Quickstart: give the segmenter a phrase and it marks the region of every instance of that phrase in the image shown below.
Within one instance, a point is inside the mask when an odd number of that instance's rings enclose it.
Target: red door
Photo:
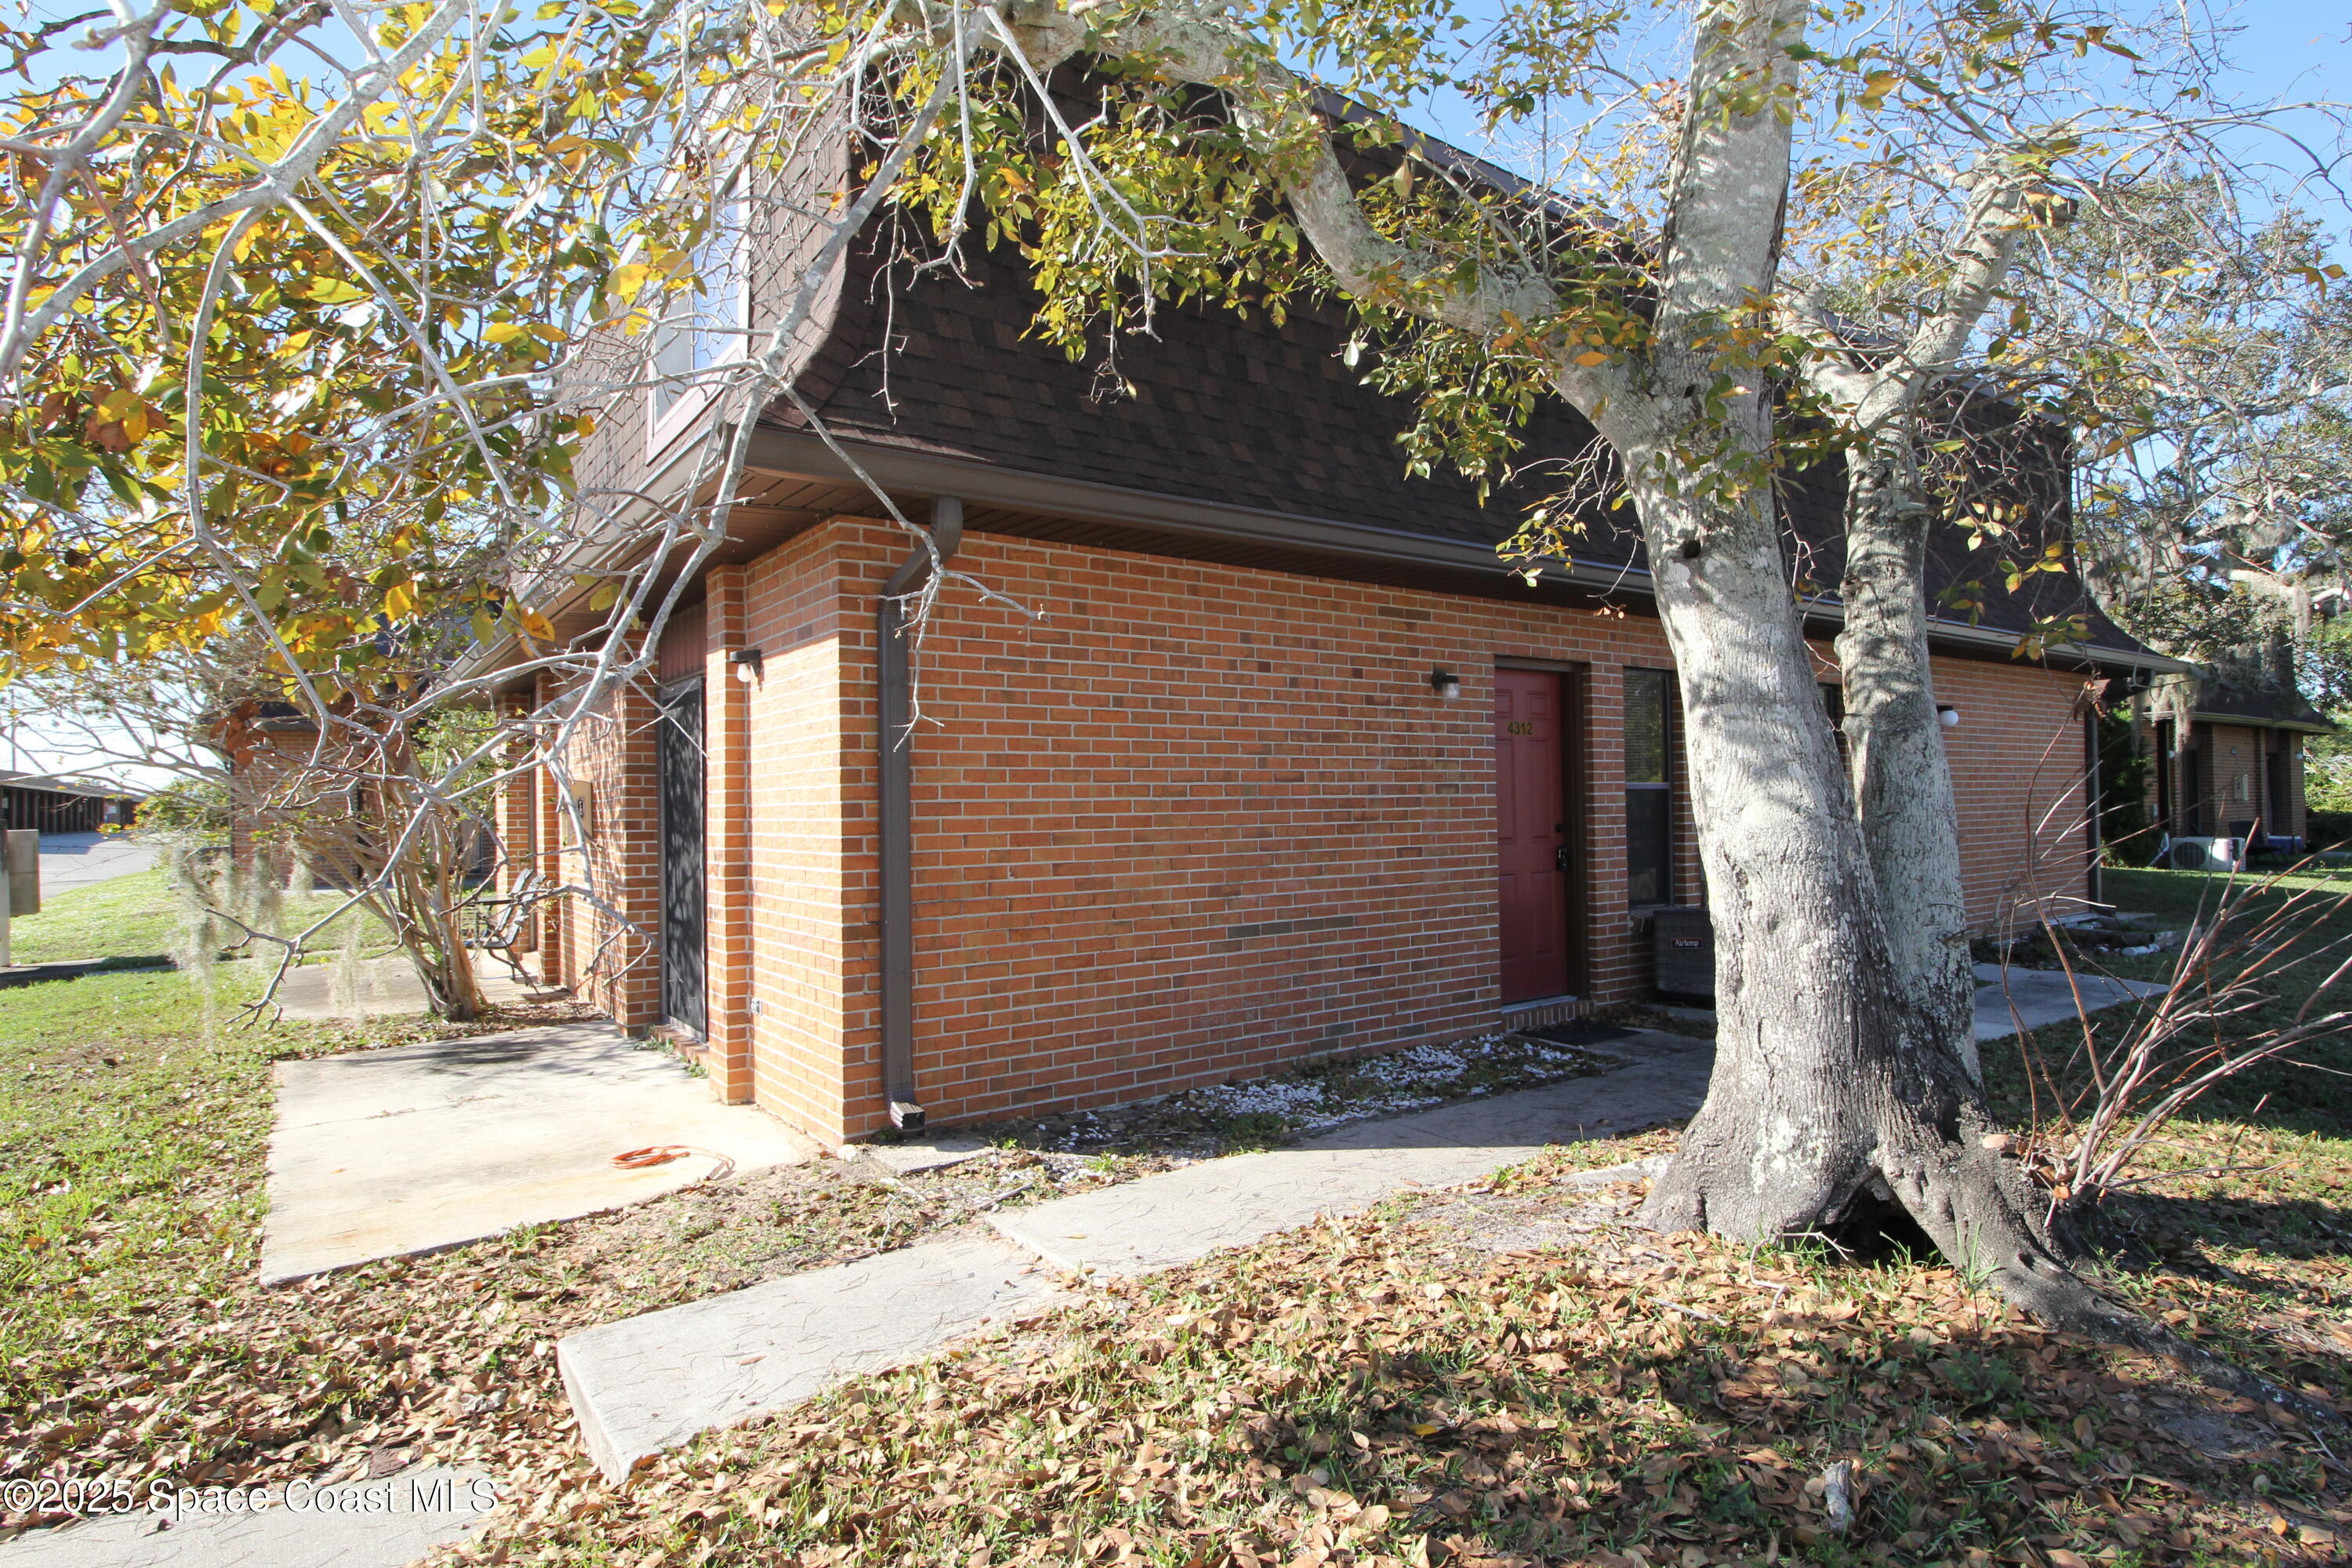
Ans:
[[[1496,721],[1501,967],[1501,997],[1505,1004],[1564,994],[1570,989],[1567,813],[1564,764],[1563,680],[1556,672],[1497,669]]]

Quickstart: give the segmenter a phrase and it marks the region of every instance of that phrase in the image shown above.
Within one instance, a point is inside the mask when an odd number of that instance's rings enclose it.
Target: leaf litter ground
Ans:
[[[713,1436],[652,1462],[623,1490],[572,1471],[452,1560],[525,1563],[1009,1564],[1391,1565],[1848,1563],[2146,1564],[2340,1562],[2347,1476],[2319,1436],[2187,1381],[2167,1364],[2040,1330],[1941,1268],[1656,1236],[1631,1224],[1639,1192],[1560,1184],[1573,1166],[1669,1145],[1660,1135],[1554,1152],[1490,1183],[1398,1202],[1349,1225],[1324,1224],[1186,1269],[1087,1294],[1078,1304],[918,1366],[853,1383],[792,1414]],[[2340,1353],[2249,1333],[2220,1295],[2169,1274],[2126,1286],[2187,1331],[2336,1402],[2348,1391]]]
[[[706,1440],[613,1489],[582,1458],[551,1354],[562,1332],[969,1226],[982,1211],[1161,1169],[1200,1151],[1201,1125],[1139,1127],[1140,1155],[1012,1147],[905,1181],[833,1161],[271,1292],[251,1285],[270,1056],[390,1042],[383,1029],[212,1037],[150,1022],[146,1047],[114,1035],[28,1051],[19,1100],[58,1113],[145,1092],[154,1145],[187,1144],[170,1183],[70,1213],[89,1161],[11,1190],[9,1223],[43,1240],[44,1295],[69,1300],[43,1334],[13,1333],[0,1404],[0,1471],[222,1482],[381,1474],[414,1461],[464,1460],[488,1468],[511,1500],[473,1558],[566,1563],[1149,1562],[1188,1564],[1820,1562],[2116,1563],[2339,1561],[2344,1474],[2318,1437],[2185,1384],[2160,1364],[2066,1341],[2013,1321],[1943,1269],[1738,1249],[1630,1228],[1631,1196],[1556,1185],[1560,1172],[1659,1151],[1671,1133],[1554,1152],[1514,1177],[1321,1227],[1082,1303],[957,1356],[850,1386],[787,1417]],[[2221,1125],[2186,1130],[2178,1174],[2127,1205],[2116,1289],[2210,1347],[2341,1402],[2352,1335],[2343,1315],[2351,1151],[2334,1138]],[[1839,1458],[1855,1463],[1848,1528],[1835,1531],[1824,1472]],[[1255,1110],[1209,1103],[1209,1147],[1250,1145],[1223,1123]],[[10,1155],[56,1142],[24,1121],[6,1128]],[[2223,1145],[2260,1177],[2201,1178]],[[79,987],[167,986],[173,977],[120,976]]]
[[[0,1215],[12,1289],[47,1310],[0,1310],[0,1477],[93,1477],[204,1486],[366,1477],[422,1458],[464,1458],[506,1477],[575,1469],[576,1436],[553,1365],[560,1335],[799,1271],[843,1263],[972,1226],[988,1211],[1121,1182],[1233,1148],[1257,1147],[1347,1120],[1601,1070],[1591,1054],[1556,1043],[1505,1036],[1368,1066],[1332,1063],[1097,1120],[1089,1154],[1020,1146],[1017,1127],[993,1130],[1003,1144],[947,1169],[896,1179],[864,1161],[829,1161],[689,1189],[646,1205],[266,1291],[254,1283],[268,1121],[268,1071],[275,1059],[483,1031],[419,1020],[254,1029],[204,1023],[179,976],[82,980],[71,1004],[54,989],[0,1022],[0,1151],[19,1162]],[[579,1013],[569,1005],[513,1010],[488,1027],[552,1022]],[[1277,1118],[1253,1100],[1294,1079],[1314,1085]],[[240,1000],[250,981],[224,969],[215,1017]],[[7,1514],[0,1535],[62,1520]]]

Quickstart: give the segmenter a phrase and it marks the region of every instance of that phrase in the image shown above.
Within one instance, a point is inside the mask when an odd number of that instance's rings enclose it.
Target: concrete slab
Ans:
[[[893,1175],[902,1176],[954,1165],[989,1152],[990,1145],[977,1138],[943,1137],[917,1143],[853,1145],[844,1151],[845,1155],[854,1150],[857,1157],[877,1165]]]
[[[42,834],[38,867],[43,897],[47,898],[150,868],[161,858],[161,846],[119,836],[93,833]]]
[[[397,954],[345,966],[334,961],[306,964],[287,974],[274,1000],[282,1018],[323,1021],[422,1014],[430,1010],[426,994],[412,963],[404,955]],[[486,999],[493,1003],[518,1003],[531,993],[501,964],[482,961],[476,968]]]
[[[1299,1149],[1217,1160],[1079,1197],[1057,1200],[992,1220],[1005,1239],[952,1237],[582,1331],[559,1342],[559,1363],[592,1458],[616,1480],[645,1458],[708,1430],[788,1408],[845,1377],[908,1363],[995,1321],[1050,1309],[1059,1296],[1039,1264],[1127,1274],[1179,1263],[1329,1214],[1355,1213],[1402,1188],[1466,1181],[1526,1158],[1549,1143],[1594,1137],[1691,1113],[1703,1097],[1713,1052],[1706,1041],[1642,1030],[1606,1046],[1629,1064],[1615,1073],[1348,1128]],[[1603,1183],[1645,1173],[1630,1165],[1584,1178]]]
[[[439,1546],[461,1541],[479,1528],[496,1502],[496,1490],[486,1475],[472,1469],[419,1468],[374,1480],[312,1489],[301,1485],[236,1489],[249,1500],[258,1494],[265,1504],[256,1511],[206,1513],[192,1508],[175,1513],[146,1511],[143,1493],[139,1511],[98,1517],[0,1543],[0,1568],[404,1568]]]
[[[1296,1147],[1208,1161],[1171,1173],[990,1216],[993,1227],[1063,1268],[1112,1277],[1137,1275],[1172,1267],[1326,1216],[1355,1215],[1403,1189],[1468,1182],[1525,1159],[1548,1145],[1600,1137],[1693,1114],[1704,1100],[1714,1051],[1707,1040],[1643,1030],[1602,1050],[1630,1063],[1612,1073],[1349,1127]]]
[[[2007,1037],[2022,1028],[2032,1029],[2076,1023],[2084,1015],[2165,992],[2163,983],[2129,981],[2096,975],[1977,964],[1974,973],[1981,984],[1976,997],[1975,1037],[1980,1042]]]
[[[2018,1031],[2017,1015],[2023,1017],[2029,1029],[2077,1020],[2077,984],[2083,1011],[2096,1011],[2164,991],[2164,984],[2078,974],[2073,985],[2063,973],[2013,968],[2005,972],[1997,964],[1979,963],[1973,966],[1979,984],[1975,999],[1975,1037],[1979,1042],[2005,1037]],[[1692,1021],[1713,1022],[1717,1017],[1715,1010],[1653,1005],[1653,1010]]]
[[[590,1453],[607,1477],[618,1481],[643,1458],[709,1430],[791,1407],[841,1379],[916,1361],[990,1323],[1045,1310],[1060,1295],[1031,1257],[992,1238],[973,1236],[925,1243],[851,1264],[805,1273],[565,1336],[559,1343],[559,1366]]]
[[[260,1278],[270,1284],[380,1258],[452,1247],[524,1225],[567,1219],[662,1195],[730,1167],[740,1173],[805,1161],[821,1152],[815,1142],[756,1108],[725,1106],[667,1052],[644,1047],[608,1025],[584,1023],[286,1062],[277,1066],[278,1121],[272,1136]],[[690,1146],[694,1154],[635,1170],[615,1169],[613,1156],[646,1146]]]

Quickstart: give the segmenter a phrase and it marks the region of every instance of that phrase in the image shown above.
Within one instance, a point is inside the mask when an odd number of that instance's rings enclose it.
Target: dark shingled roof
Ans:
[[[1301,305],[1278,326],[1265,314],[1185,304],[1160,309],[1156,337],[1123,341],[1113,370],[1072,360],[1029,331],[1039,300],[1011,249],[968,253],[970,282],[936,270],[910,279],[905,268],[885,276],[869,244],[847,280],[831,335],[802,381],[826,422],[842,437],[958,458],[1008,469],[1339,523],[1492,545],[1510,537],[1546,481],[1500,486],[1482,503],[1475,482],[1449,470],[1410,479],[1397,437],[1414,418],[1410,402],[1376,392],[1341,357],[1350,333],[1342,305]],[[2036,615],[2084,614],[2093,647],[2137,651],[2140,646],[2101,615],[2074,574],[2038,574],[2012,595],[1990,549],[1970,552],[1961,530],[1946,529],[1930,547],[1930,595],[1966,582],[1982,585],[1979,625],[2014,633],[2031,628]],[[1842,567],[1843,469],[1832,464],[1787,480],[1782,501],[1807,579],[1833,593]],[[1596,441],[1591,426],[1562,401],[1546,400],[1528,421],[1520,462],[1567,461]],[[1641,546],[1630,510],[1593,507],[1578,559],[1584,565],[1641,565]],[[2064,538],[2067,498],[2054,440],[2047,493],[2036,498],[2046,539]],[[771,423],[799,425],[796,412],[779,408]]]
[[[2335,724],[2315,708],[2299,689],[2264,676],[2259,669],[2213,666],[2202,668],[2195,710],[2199,717],[2240,718],[2259,725],[2278,725],[2315,729],[2333,729]]]

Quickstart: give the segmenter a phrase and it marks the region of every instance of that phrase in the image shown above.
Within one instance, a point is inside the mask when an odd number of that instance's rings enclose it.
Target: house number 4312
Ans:
[[[1507,722],[1507,732],[1513,735],[1533,735],[1536,731],[1537,726],[1534,721],[1516,721]]]

